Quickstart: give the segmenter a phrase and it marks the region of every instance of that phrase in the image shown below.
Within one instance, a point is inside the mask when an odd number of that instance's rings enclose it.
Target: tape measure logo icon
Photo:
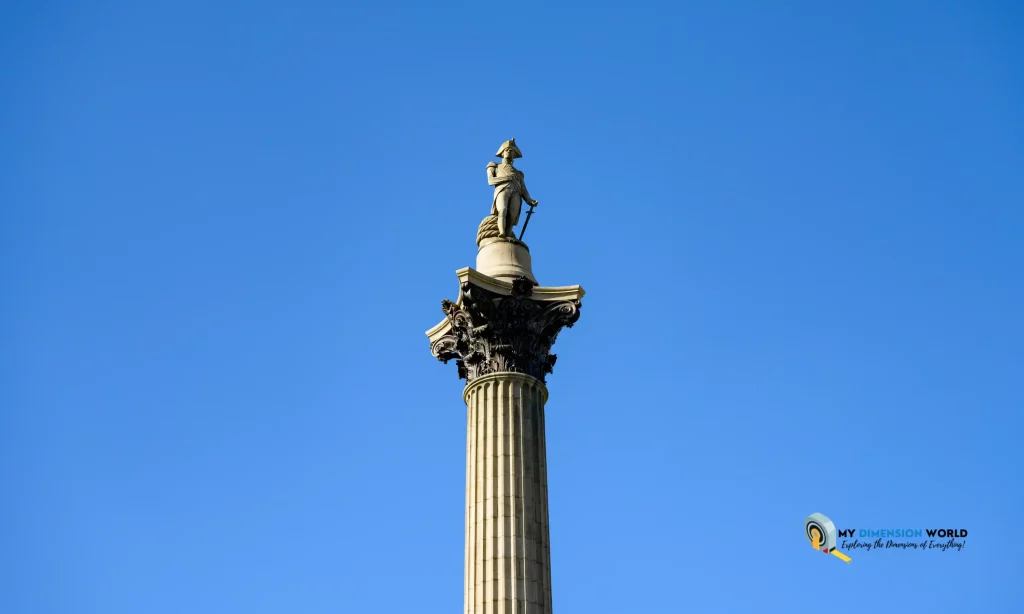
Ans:
[[[819,513],[815,513],[806,518],[804,525],[805,536],[814,548],[827,554],[831,554],[849,564],[852,559],[840,551],[836,550],[836,531],[834,523],[827,517]]]

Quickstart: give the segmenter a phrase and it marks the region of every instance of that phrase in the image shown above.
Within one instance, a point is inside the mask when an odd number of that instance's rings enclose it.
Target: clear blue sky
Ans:
[[[5,5],[0,20],[0,275],[0,481],[0,610],[7,614],[446,613],[462,608],[465,412],[455,368],[432,359],[424,332],[441,319],[440,300],[457,297],[455,270],[475,262],[474,233],[491,200],[483,169],[502,140],[517,137],[530,190],[541,202],[527,235],[541,283],[585,287],[582,321],[559,339],[547,413],[555,612],[1012,612],[1021,607],[1021,545],[1010,536],[1021,501],[1024,317],[1024,183],[1024,7],[1014,2],[832,2],[570,3],[178,2],[25,2]],[[857,528],[950,526],[971,531],[962,553],[855,552],[851,566],[813,552],[802,539],[802,520],[815,510]]]

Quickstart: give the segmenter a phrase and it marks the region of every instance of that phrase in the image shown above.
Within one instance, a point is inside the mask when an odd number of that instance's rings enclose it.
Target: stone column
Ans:
[[[461,283],[459,301],[441,301],[446,319],[428,332],[432,352],[440,361],[456,361],[459,377],[468,380],[463,396],[467,406],[467,473],[465,567],[465,614],[552,614],[551,571],[544,408],[548,395],[544,377],[552,371],[556,357],[550,350],[561,328],[571,326],[579,319],[583,290],[577,286],[548,288],[536,286],[531,275],[502,280],[467,268],[457,272]]]
[[[543,408],[548,394],[543,382],[531,376],[514,373],[494,373],[475,380],[466,387],[464,394],[468,409],[465,579],[465,614],[551,614],[551,574],[547,495],[547,475]]]

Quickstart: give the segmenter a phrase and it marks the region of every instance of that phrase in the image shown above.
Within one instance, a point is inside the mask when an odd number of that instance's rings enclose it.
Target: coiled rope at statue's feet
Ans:
[[[476,240],[476,244],[479,246],[484,239],[495,238],[501,236],[498,227],[498,217],[494,215],[489,215],[483,219],[479,226]]]

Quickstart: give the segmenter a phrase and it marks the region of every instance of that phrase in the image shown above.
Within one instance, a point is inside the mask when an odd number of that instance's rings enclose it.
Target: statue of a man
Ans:
[[[513,159],[523,157],[513,138],[503,143],[495,155],[502,158],[501,164],[490,162],[487,166],[488,184],[495,187],[494,196],[492,203],[491,215],[497,217],[499,236],[514,239],[513,227],[519,222],[522,199],[532,206],[537,206],[538,201],[531,198],[525,185],[524,174],[513,166]]]

